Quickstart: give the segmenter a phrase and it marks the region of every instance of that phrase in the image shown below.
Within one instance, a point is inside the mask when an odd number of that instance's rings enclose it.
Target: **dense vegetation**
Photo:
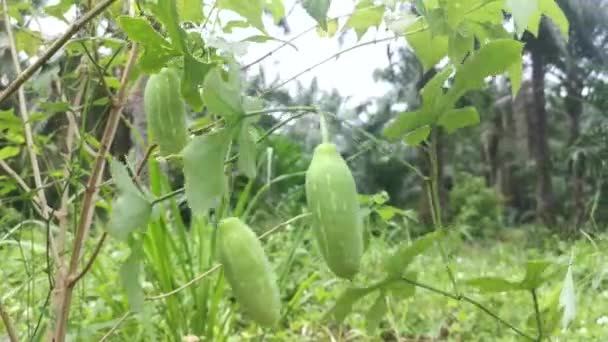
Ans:
[[[479,0],[355,1],[343,15],[329,15],[339,0],[252,0],[32,1],[2,0],[0,24],[0,278],[0,315],[7,340],[228,341],[236,340],[309,341],[484,341],[543,340],[600,341],[608,336],[607,244],[608,212],[608,1],[601,0]],[[351,100],[334,91],[298,82],[299,76],[343,55],[387,42],[388,67],[377,67],[373,79],[391,86],[384,96]],[[292,77],[269,80],[267,59],[283,49],[294,48],[303,34],[353,43],[336,54],[293,71]],[[41,19],[65,23],[65,32],[51,40],[44,36]],[[267,45],[267,53],[252,61],[241,58],[249,43]],[[294,32],[289,22],[299,15],[315,22],[303,32]],[[270,26],[283,29],[283,36],[270,36]]]

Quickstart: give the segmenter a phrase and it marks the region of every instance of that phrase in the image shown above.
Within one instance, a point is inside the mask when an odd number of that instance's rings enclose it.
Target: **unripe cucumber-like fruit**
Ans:
[[[259,240],[255,233],[244,223],[239,218],[231,217],[222,220],[219,224],[219,259],[223,265],[226,278],[231,286],[236,299],[254,320],[259,324],[265,326],[270,326],[276,323],[280,317],[280,297],[275,275]]]
[[[346,163],[337,150],[335,144],[323,143],[315,148],[312,160],[306,174],[306,193],[309,210],[313,213],[314,225],[313,230],[323,257],[333,273],[340,277],[352,279],[359,270],[360,260],[364,251],[363,226],[359,211],[358,195],[354,179]]]
[[[144,108],[152,136],[152,140],[158,144],[162,155],[175,154],[179,153],[187,143],[188,135],[186,123],[186,112],[185,105],[180,92],[180,81],[176,70],[164,68],[158,73],[150,76],[145,88],[144,95]]]

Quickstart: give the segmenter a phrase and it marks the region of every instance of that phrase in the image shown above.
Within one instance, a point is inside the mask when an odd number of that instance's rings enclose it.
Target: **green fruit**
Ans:
[[[174,69],[164,68],[158,73],[150,76],[145,88],[144,95],[144,108],[152,137],[152,141],[158,144],[162,155],[176,154],[180,152],[187,143],[188,137],[186,118],[186,108],[180,92],[180,82],[178,74]]]
[[[359,270],[360,261],[364,250],[363,227],[355,181],[346,163],[337,150],[335,144],[323,143],[316,147],[311,163],[306,174],[306,194],[309,209],[312,213],[314,222],[313,230],[323,257],[329,267],[337,276],[352,279]]]
[[[236,299],[241,305],[258,324],[265,326],[272,326],[280,319],[280,297],[275,275],[259,240],[255,233],[244,223],[239,218],[231,217],[222,220],[219,224],[219,231],[218,244],[220,261],[223,265],[226,278],[231,286]]]

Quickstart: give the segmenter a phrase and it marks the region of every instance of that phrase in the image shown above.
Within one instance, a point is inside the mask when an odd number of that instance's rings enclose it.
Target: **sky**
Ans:
[[[386,51],[388,43],[395,47],[405,45],[402,37],[399,41],[382,42],[355,49],[304,74],[284,86],[293,90],[299,80],[303,85],[308,85],[316,77],[320,88],[329,91],[336,88],[342,96],[349,98],[348,104],[355,105],[367,99],[383,95],[389,88],[388,84],[374,82],[372,75],[374,70],[388,66]],[[265,69],[267,80],[272,81],[278,76],[282,82],[318,62],[329,57],[342,50],[357,44],[357,38],[354,32],[348,32],[339,43],[339,32],[332,38],[320,37],[314,29],[293,42],[298,51],[287,45],[259,64]],[[265,26],[270,36],[284,40],[288,40],[314,26],[315,22],[299,4],[294,6],[295,0],[283,0],[286,11],[291,13],[286,17],[291,32],[285,36],[283,29],[274,25],[269,15],[265,16]],[[44,28],[42,31],[45,38],[50,39],[58,37],[68,28],[66,24],[52,17],[46,17],[32,23],[34,29]],[[243,64],[247,64],[266,54],[282,43],[272,41],[264,43],[248,43],[246,53],[238,58]],[[340,16],[351,13],[354,8],[354,0],[333,0],[328,15],[329,17]],[[370,29],[359,42],[389,37],[392,33],[380,28],[379,30]],[[237,30],[229,38],[237,42],[241,39],[261,33],[251,30]],[[231,19],[239,19],[239,16],[228,11],[221,11],[220,17],[224,23]],[[253,75],[258,72],[259,66],[250,68],[249,73]],[[73,19],[75,11],[71,10],[65,17]],[[54,4],[60,0],[50,0],[47,5]]]

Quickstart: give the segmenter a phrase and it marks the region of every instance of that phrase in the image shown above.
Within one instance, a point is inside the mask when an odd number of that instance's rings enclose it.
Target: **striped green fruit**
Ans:
[[[280,308],[281,304],[276,277],[259,240],[255,233],[243,222],[239,218],[231,217],[222,220],[219,224],[219,238],[218,245],[220,262],[223,264],[225,276],[231,286],[236,299],[249,315],[259,324],[265,326],[273,326],[280,317]]]
[[[145,88],[144,95],[144,108],[152,137],[152,141],[158,144],[161,155],[177,154],[183,149],[187,142],[188,136],[186,118],[186,108],[180,92],[180,80],[176,70],[167,68],[163,68],[159,73],[150,76]]]
[[[311,163],[306,174],[306,193],[309,210],[313,213],[314,226],[313,230],[323,257],[333,273],[340,277],[352,279],[359,270],[360,262],[364,248],[363,227],[355,181],[346,163],[337,150],[335,144],[323,143],[316,147]]]

